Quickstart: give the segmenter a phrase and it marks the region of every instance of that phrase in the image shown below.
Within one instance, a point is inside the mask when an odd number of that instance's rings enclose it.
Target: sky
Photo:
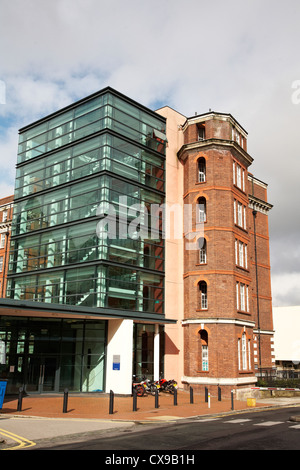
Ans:
[[[299,178],[300,172],[300,4],[299,0],[242,0],[209,0],[154,0],[147,2],[143,0],[0,0],[0,198],[13,194],[18,140],[18,131],[21,127],[107,86],[111,87],[154,110],[167,105],[188,117],[211,110],[231,114],[248,131],[248,153],[255,159],[250,169],[256,177],[268,184],[268,200],[274,206],[269,215],[273,306],[300,305],[300,218],[299,214],[300,188]]]

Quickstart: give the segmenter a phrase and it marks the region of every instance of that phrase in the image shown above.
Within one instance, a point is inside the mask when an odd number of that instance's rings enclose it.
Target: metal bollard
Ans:
[[[156,389],[155,392],[155,408],[159,408],[158,399],[158,389]]]
[[[190,404],[193,404],[194,402],[193,393],[193,389],[194,388],[190,387]]]
[[[175,387],[174,392],[174,406],[177,406],[177,390]]]
[[[208,389],[209,388],[205,387],[205,402],[208,402]]]
[[[63,413],[67,413],[68,403],[68,390],[67,387],[64,391],[63,409]]]
[[[113,414],[114,402],[114,393],[111,389],[110,391],[110,395],[109,406],[109,414]]]
[[[234,410],[234,398],[233,391],[231,391],[231,409]]]
[[[218,401],[221,401],[221,389],[222,388],[218,387]]]
[[[18,402],[17,411],[22,411],[22,407],[23,391],[23,387],[20,387],[19,390]]]
[[[134,387],[133,392],[133,411],[137,411],[137,391]]]

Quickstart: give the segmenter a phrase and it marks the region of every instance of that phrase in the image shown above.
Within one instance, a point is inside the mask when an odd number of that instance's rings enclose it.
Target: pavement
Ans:
[[[137,409],[133,412],[133,398],[129,396],[114,396],[112,413],[110,413],[110,394],[86,394],[76,395],[68,394],[66,412],[64,412],[64,395],[31,395],[23,397],[21,411],[17,411],[18,407],[18,397],[5,397],[0,417],[18,416],[23,417],[34,417],[88,419],[102,419],[112,421],[154,421],[169,420],[228,412],[232,411],[232,405],[231,398],[222,398],[220,402],[217,397],[211,396],[209,403],[205,401],[205,397],[194,393],[193,403],[190,403],[190,394],[180,389],[177,393],[177,405],[174,404],[174,396],[168,393],[159,393],[158,407],[155,406],[155,396],[149,395],[137,398]],[[233,400],[233,407],[235,411],[250,409],[246,401]],[[256,400],[256,407],[266,406],[266,402]]]
[[[231,398],[222,398],[219,402],[217,396],[211,396],[209,402],[205,402],[205,397],[194,393],[194,402],[190,404],[190,396],[188,392],[178,389],[177,404],[174,404],[174,398],[171,394],[163,393],[159,394],[158,407],[156,407],[155,397],[149,395],[137,398],[137,409],[133,412],[133,398],[129,396],[114,396],[113,411],[110,407],[110,397],[106,394],[87,394],[75,395],[69,394],[66,408],[64,408],[64,395],[31,395],[23,397],[21,411],[17,411],[18,407],[18,397],[5,397],[3,405],[0,411],[0,441],[10,444],[23,440],[23,445],[27,446],[26,439],[34,442],[46,439],[59,440],[61,436],[80,439],[84,433],[89,432],[111,435],[115,433],[134,431],[142,425],[164,424],[192,418],[204,419],[210,417],[247,411],[256,411],[272,407],[285,406],[300,406],[300,397],[282,398],[256,399],[255,406],[249,406],[248,401],[233,400],[233,407]]]

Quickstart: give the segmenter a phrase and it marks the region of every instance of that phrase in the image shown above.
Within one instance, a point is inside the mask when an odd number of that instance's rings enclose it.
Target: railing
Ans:
[[[256,375],[258,379],[258,384],[262,386],[273,387],[277,387],[290,388],[288,387],[296,388],[300,388],[300,369],[261,369]]]

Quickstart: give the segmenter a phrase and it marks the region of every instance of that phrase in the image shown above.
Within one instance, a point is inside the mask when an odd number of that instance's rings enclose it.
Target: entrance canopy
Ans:
[[[166,319],[163,315],[144,312],[138,312],[127,310],[93,307],[73,306],[31,301],[24,301],[8,299],[0,299],[0,315],[23,316],[66,318],[97,319],[101,320],[122,319],[129,319],[137,321],[141,321],[147,323],[165,324],[176,323],[176,320],[170,319]]]

